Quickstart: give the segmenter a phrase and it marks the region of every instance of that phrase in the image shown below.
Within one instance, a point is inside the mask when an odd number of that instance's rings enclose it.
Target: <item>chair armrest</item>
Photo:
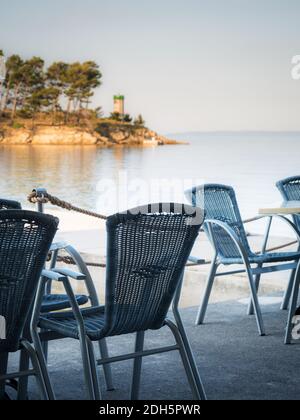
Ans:
[[[67,276],[61,273],[52,271],[53,270],[43,270],[41,274],[42,277],[48,280],[51,280],[60,282],[64,281],[67,277]]]
[[[51,247],[50,248],[51,253],[53,251],[55,251],[64,249],[69,245],[66,242],[55,242],[57,243],[52,243]]]
[[[79,333],[84,335],[85,329],[82,315],[77,301],[71,285],[68,276],[62,274],[53,270],[54,271],[47,270],[43,270],[41,275],[41,279],[38,290],[34,311],[34,319],[32,323],[37,326],[40,310],[42,303],[42,299],[44,294],[45,286],[47,280],[52,280],[62,282],[66,293],[68,297],[75,317],[78,323]]]
[[[211,228],[213,224],[217,226],[226,232],[233,242],[237,248],[238,252],[239,250],[240,255],[244,262],[247,269],[247,270],[251,268],[247,252],[245,248],[235,232],[227,223],[219,221],[220,220],[210,219],[206,219],[204,224],[208,226],[209,233],[214,244],[215,249],[217,249],[215,242],[214,234],[213,233]]]
[[[84,274],[73,271],[68,269],[62,268],[56,268],[51,270],[55,273],[61,274],[63,276],[75,279],[76,280],[85,280],[86,278],[86,276]]]
[[[38,337],[38,324],[40,316],[40,312],[46,284],[48,279],[55,280],[59,278],[63,285],[70,302],[74,316],[78,324],[78,331],[81,338],[85,337],[85,327],[83,317],[68,277],[62,275],[58,273],[53,272],[46,270],[42,271],[41,279],[39,283],[33,309],[33,313],[31,321],[30,326],[31,333],[34,340]]]
[[[200,265],[205,263],[205,259],[200,259],[202,258],[195,257],[191,255],[190,257],[189,255],[188,261],[195,264],[199,264]]]
[[[78,326],[78,333],[82,339],[85,335],[85,327],[82,313],[79,306],[74,293],[68,277],[64,277],[63,283],[65,290],[70,302],[72,309],[72,311],[77,322]]]

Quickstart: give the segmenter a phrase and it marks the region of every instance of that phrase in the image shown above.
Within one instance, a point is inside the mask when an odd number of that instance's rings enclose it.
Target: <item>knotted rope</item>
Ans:
[[[49,203],[53,205],[69,211],[72,211],[89,216],[104,220],[107,220],[107,216],[102,215],[92,211],[80,208],[71,204],[52,195],[45,191],[39,193],[37,190],[33,190],[28,197],[28,201],[33,204],[38,204],[36,203],[45,204]],[[58,256],[57,259],[58,262],[63,262],[69,265],[76,265],[76,263],[72,257],[68,256]],[[94,267],[106,268],[106,264],[88,262],[84,262],[87,266]],[[49,254],[48,259],[51,260],[51,254]]]
[[[62,200],[57,197],[53,196],[47,192],[42,193],[44,194],[39,195],[37,191],[33,190],[31,194],[28,197],[28,201],[33,204],[39,203],[44,204],[50,203],[53,205],[69,211],[72,211],[89,216],[104,220],[107,220],[107,216],[102,215],[98,213],[88,210],[77,207],[68,202]]]
[[[35,204],[39,203],[44,204],[50,203],[53,205],[69,211],[72,211],[89,216],[104,220],[107,220],[107,216],[105,216],[95,212],[77,207],[68,202],[62,200],[57,197],[53,196],[46,191],[42,193],[38,193],[37,190],[33,190],[31,194],[29,194],[28,199],[29,203]],[[271,252],[286,248],[295,244],[298,244],[298,241],[294,241],[286,244],[267,249],[266,252]],[[57,260],[65,263],[69,265],[76,265],[76,263],[71,256],[59,256]],[[257,216],[243,221],[244,224],[250,223],[264,218],[264,216]],[[86,262],[86,266],[106,268],[105,264],[98,263]],[[205,261],[200,264],[196,263],[189,263],[186,265],[190,267],[202,265],[207,265],[211,264],[211,261]],[[255,254],[259,255],[260,251]]]
[[[62,262],[68,265],[77,265],[74,259],[70,256],[57,256],[57,262]],[[106,264],[102,263],[86,262],[85,261],[86,266],[100,268],[106,268]],[[49,262],[51,259],[51,255],[49,255]]]

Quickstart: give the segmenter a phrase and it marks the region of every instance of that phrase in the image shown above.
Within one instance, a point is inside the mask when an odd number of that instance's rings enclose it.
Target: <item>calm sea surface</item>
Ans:
[[[163,179],[173,180],[175,187],[171,188],[167,186],[163,189],[163,200],[184,201],[182,190],[191,183],[210,182],[229,184],[235,187],[243,216],[248,217],[256,214],[259,207],[280,202],[280,197],[275,185],[276,181],[284,177],[300,173],[300,133],[219,133],[215,134],[193,133],[172,137],[189,141],[189,145],[142,148],[121,148],[103,149],[91,147],[5,146],[0,147],[0,196],[17,199],[25,204],[27,195],[35,186],[45,186],[51,193],[79,206],[111,212],[117,211],[115,185],[128,179],[129,183],[129,191],[119,190],[123,207],[135,205],[140,201],[148,201],[156,199],[153,185],[163,185]],[[103,195],[96,191],[100,189],[107,192]],[[112,188],[111,200],[108,192]]]

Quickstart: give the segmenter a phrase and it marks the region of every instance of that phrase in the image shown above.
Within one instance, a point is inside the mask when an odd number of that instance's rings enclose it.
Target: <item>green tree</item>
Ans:
[[[91,98],[94,94],[94,89],[101,85],[101,81],[102,75],[97,64],[93,61],[89,61],[82,64],[78,62],[69,65],[66,74],[66,79],[67,87],[64,93],[68,99],[67,114],[71,111],[71,107],[73,104],[73,111],[75,112],[83,108],[83,104],[87,109]]]
[[[144,127],[145,125],[145,121],[142,116],[143,115],[138,115],[138,117],[134,120],[134,124],[135,126],[139,126]]]
[[[44,67],[44,60],[37,56],[25,61],[18,55],[12,55],[6,62],[7,71],[5,80],[3,84],[2,99],[0,106],[0,110],[6,109],[10,108],[12,121],[15,118],[17,111],[22,111],[23,115],[31,116],[34,119],[36,113],[43,111],[52,112],[52,124],[55,120],[56,112],[62,110],[63,99],[67,98],[67,105],[65,115],[66,122],[68,117],[72,110],[76,114],[78,119],[91,115],[90,111],[83,113],[84,109],[88,110],[92,98],[94,94],[95,89],[101,85],[102,75],[98,65],[93,61],[87,61],[83,63],[77,62],[69,64],[62,62],[55,62],[51,64],[45,74]],[[4,54],[0,49],[0,57]]]
[[[61,62],[54,62],[48,69],[46,73],[46,82],[48,89],[47,95],[48,97],[48,105],[51,109],[52,113],[52,124],[54,124],[55,117],[55,113],[61,108],[59,104],[61,98],[65,91],[67,87],[66,75],[68,68],[68,64]]]
[[[18,82],[18,89],[13,101],[11,117],[13,121],[15,117],[18,104],[25,110],[29,110],[32,109],[34,113],[41,109],[43,103],[41,98],[43,96],[40,92],[44,89],[45,85],[44,62],[40,57],[33,57],[29,60],[25,61],[21,68],[21,76]],[[38,100],[40,101],[40,105],[38,107]],[[32,104],[36,104],[33,107]]]
[[[6,75],[6,79],[4,83],[5,88],[5,92],[1,106],[1,110],[5,110],[11,97],[12,100],[15,100],[19,93],[22,76],[22,67],[24,63],[19,55],[12,55],[7,59],[6,64],[6,68],[7,72]]]
[[[5,89],[4,83],[5,73],[5,63],[4,54],[3,50],[0,49],[0,77],[1,75],[0,84],[0,112],[1,110],[1,102]]]
[[[132,121],[132,117],[128,114],[125,114],[123,118],[123,121],[129,123],[133,122]]]
[[[120,121],[122,120],[121,115],[120,113],[116,112],[110,114],[110,119],[116,121]]]

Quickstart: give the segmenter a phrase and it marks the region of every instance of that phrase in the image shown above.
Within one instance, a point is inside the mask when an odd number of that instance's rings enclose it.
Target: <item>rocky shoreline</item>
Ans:
[[[125,124],[112,124],[104,123],[98,126],[96,130],[90,130],[86,128],[66,126],[56,126],[36,125],[33,129],[25,128],[18,128],[6,127],[0,130],[0,145],[72,145],[111,147],[114,146],[137,146],[166,145],[185,144],[175,140],[171,140],[159,135],[155,132],[143,127],[135,127]]]

